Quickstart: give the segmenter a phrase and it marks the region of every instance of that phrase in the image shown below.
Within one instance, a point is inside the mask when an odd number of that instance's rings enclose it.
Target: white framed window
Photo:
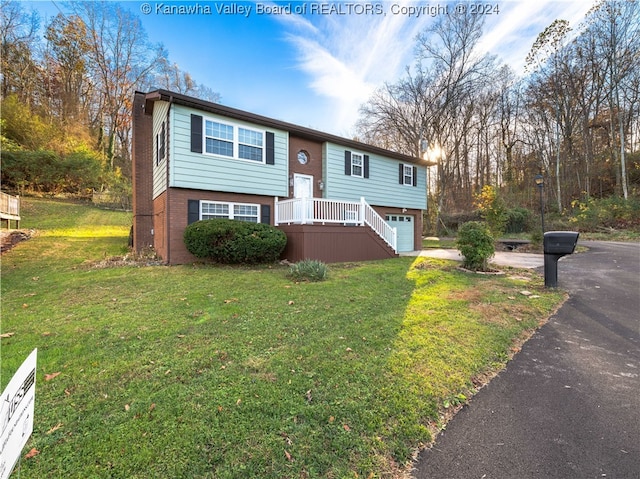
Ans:
[[[370,158],[367,154],[345,150],[344,155],[344,171],[345,175],[360,178],[369,178],[369,172]]]
[[[263,161],[263,146],[264,136],[262,132],[251,130],[244,128],[238,127],[238,154],[239,158],[261,162]]]
[[[260,223],[260,205],[256,204],[252,204],[225,202],[220,202],[200,201],[200,220],[223,218],[256,223]]]
[[[205,123],[205,152],[207,153],[230,157],[234,157],[234,130],[233,126],[217,122],[206,120]]]
[[[414,182],[413,180],[414,170],[412,166],[410,165],[403,165],[403,184],[413,186]]]
[[[364,159],[362,154],[352,152],[351,157],[351,176],[360,177],[364,177]]]
[[[265,135],[264,131],[255,130],[229,123],[225,123],[218,121],[209,119],[205,119],[204,124],[204,152],[210,154],[231,158],[247,160],[263,163],[265,160],[265,149],[264,147]]]
[[[200,219],[204,220],[206,219],[225,218],[229,218],[229,203],[217,203],[201,201],[200,204],[201,210]]]

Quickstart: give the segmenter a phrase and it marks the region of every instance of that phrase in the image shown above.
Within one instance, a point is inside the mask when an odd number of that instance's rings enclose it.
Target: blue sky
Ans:
[[[170,60],[192,75],[194,79],[219,93],[223,104],[292,123],[347,137],[353,136],[359,106],[384,82],[395,82],[413,62],[416,35],[436,20],[428,11],[419,16],[409,14],[409,7],[430,7],[436,16],[441,14],[447,4],[449,9],[463,3],[467,9],[478,3],[464,0],[454,3],[427,1],[340,2],[332,1],[305,2],[233,1],[121,1],[120,4],[139,15],[151,42],[162,42],[169,53]],[[500,0],[492,3],[492,14],[486,16],[485,31],[480,46],[484,51],[497,55],[517,72],[522,72],[524,60],[538,34],[555,19],[566,19],[576,28],[592,4],[589,0]],[[50,19],[64,3],[43,0],[28,3]],[[192,12],[167,12],[166,8],[176,6]],[[279,13],[264,11],[275,6],[285,10]],[[295,9],[304,10],[306,14],[296,14]],[[285,9],[291,5],[291,14]]]

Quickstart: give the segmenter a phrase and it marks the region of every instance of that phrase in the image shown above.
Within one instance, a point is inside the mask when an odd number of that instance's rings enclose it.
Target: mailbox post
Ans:
[[[568,231],[551,231],[544,233],[543,245],[544,249],[544,267],[545,287],[557,287],[557,264],[559,259],[563,256],[573,253],[578,240],[579,233]]]

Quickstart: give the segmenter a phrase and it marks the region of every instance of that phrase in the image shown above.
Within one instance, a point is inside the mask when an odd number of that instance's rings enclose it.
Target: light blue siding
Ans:
[[[174,104],[171,113],[171,138],[170,185],[175,187],[274,196],[287,196],[288,190],[288,132],[271,129],[266,130],[263,126],[238,121]],[[233,159],[209,154],[191,153],[190,148],[191,133],[190,128],[192,113],[214,120],[262,131],[274,132],[275,164],[269,165],[248,160]]]
[[[417,186],[399,185],[399,167],[400,161],[362,151],[355,150],[331,143],[325,143],[323,150],[323,162],[325,189],[325,198],[340,200],[357,201],[363,196],[370,205],[405,208],[426,209],[426,167],[417,165]],[[346,175],[344,166],[345,150],[369,155],[369,178],[363,178]]]
[[[157,146],[156,138],[161,130],[161,126],[163,121],[167,122],[167,114],[170,104],[167,102],[159,101],[155,103],[153,113],[153,134],[152,138],[153,146],[153,155],[152,159],[153,165],[153,198],[155,198],[161,194],[166,188],[166,178],[167,158],[171,156],[168,149],[165,146],[165,157],[158,165],[156,161],[157,155]],[[165,124],[165,132],[168,133],[169,129],[167,124]],[[166,142],[166,138],[169,136],[165,136],[165,144]]]

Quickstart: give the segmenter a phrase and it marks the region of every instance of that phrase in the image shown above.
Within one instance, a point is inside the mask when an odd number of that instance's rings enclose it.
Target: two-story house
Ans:
[[[289,239],[282,257],[292,261],[308,258],[328,262],[353,261],[394,257],[400,252],[419,249],[421,245],[422,213],[426,206],[426,163],[419,159],[322,132],[164,90],[158,90],[148,93],[135,92],[133,107],[133,242],[136,250],[152,247],[165,262],[171,264],[187,263],[197,260],[186,250],[182,234],[189,223],[202,219],[221,218],[268,223],[283,230]]]

